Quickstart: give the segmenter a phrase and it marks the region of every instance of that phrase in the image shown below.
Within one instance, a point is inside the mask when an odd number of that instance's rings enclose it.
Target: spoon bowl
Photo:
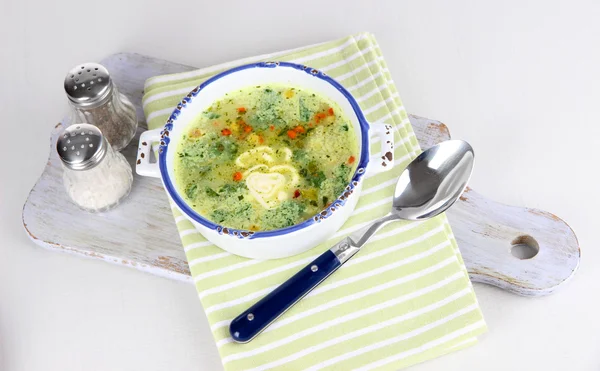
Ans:
[[[445,211],[459,198],[467,184],[473,168],[474,160],[474,153],[472,148],[467,142],[460,140],[450,140],[441,143],[423,152],[411,162],[399,177],[394,193],[392,213],[400,219],[409,220],[422,220],[431,218]]]

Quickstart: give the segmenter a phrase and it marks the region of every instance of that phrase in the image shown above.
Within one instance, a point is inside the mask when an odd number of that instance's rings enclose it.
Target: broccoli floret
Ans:
[[[193,183],[191,183],[187,185],[185,189],[185,193],[188,199],[193,200],[195,199],[197,194],[198,188],[197,184]]]
[[[300,149],[296,149],[294,150],[293,151],[293,160],[298,162],[302,162],[308,159],[306,150]]]
[[[334,170],[334,176],[335,176],[333,189],[335,196],[339,196],[344,190],[348,184],[349,180],[348,178],[350,173],[351,168],[343,163]]]
[[[324,172],[320,170],[316,162],[314,161],[310,161],[306,168],[302,168],[298,173],[305,178],[313,187],[319,188],[326,178]]]
[[[273,90],[268,88],[263,90],[261,97],[259,99],[259,103],[250,119],[251,124],[258,130],[266,130],[271,125],[278,127],[283,127],[286,123],[282,120],[280,110],[282,99],[281,95],[279,95]]]
[[[323,171],[316,171],[318,172],[311,173],[309,174],[308,179],[312,186],[316,187],[320,187],[323,182],[325,181],[326,177]]]
[[[310,95],[306,94],[299,97],[298,106],[299,119],[304,122],[308,122],[313,118],[316,113],[324,109],[323,104],[321,99],[312,94]]]
[[[233,183],[228,183],[222,186],[219,190],[219,194],[223,195],[226,194],[232,194],[238,192],[238,191],[247,189],[245,182],[237,182]]]
[[[217,222],[215,223],[221,224],[227,219],[230,213],[224,210],[221,209],[217,209],[212,212],[211,217],[212,221]]]
[[[348,181],[348,176],[350,173],[351,168],[345,164],[343,163],[335,169],[334,170],[334,175],[339,178],[343,179],[344,183]]]
[[[248,202],[238,202],[232,207],[231,211],[227,211],[223,209],[218,209],[214,210],[211,214],[211,220],[219,224],[231,227],[238,227],[248,221],[252,217],[253,211],[252,205]]]
[[[344,191],[348,183],[337,181],[334,186],[334,194],[336,197],[341,195]]]
[[[205,136],[198,140],[189,140],[186,144],[186,151],[179,154],[184,167],[193,171],[201,175],[211,170],[213,161],[218,158],[233,159],[237,153],[238,149],[237,144],[226,138],[220,138],[215,134]]]
[[[204,160],[199,156],[187,156],[182,158],[183,167],[199,175],[202,175],[208,172],[212,169],[212,165],[207,165],[205,160]]]
[[[305,205],[289,200],[283,202],[277,209],[268,210],[263,217],[264,226],[263,224],[264,229],[278,229],[288,227],[296,224],[301,217],[303,212],[305,211]]]
[[[213,143],[209,146],[208,152],[211,158],[223,156],[228,159],[232,159],[237,154],[238,148],[237,144],[230,140],[225,138],[221,138]]]
[[[234,197],[237,193],[238,199],[240,201],[244,199],[243,193],[248,189],[246,186],[246,182],[238,182],[234,183],[228,183],[220,187],[218,192],[210,187],[204,187],[204,193],[209,197],[219,197],[223,196],[228,197],[233,195]]]
[[[219,195],[218,193],[211,188],[207,186],[205,189],[205,193],[210,197],[218,197]]]
[[[300,120],[304,122],[308,122],[314,113],[306,106],[304,98],[300,97],[299,100],[299,114]]]
[[[214,119],[221,117],[220,116],[220,115],[214,112],[205,111],[201,114],[211,120]]]
[[[333,172],[333,176],[327,178],[322,181],[319,188],[319,195],[321,199],[324,206],[330,201],[340,196],[344,191],[348,185],[351,168],[343,163],[336,167]]]

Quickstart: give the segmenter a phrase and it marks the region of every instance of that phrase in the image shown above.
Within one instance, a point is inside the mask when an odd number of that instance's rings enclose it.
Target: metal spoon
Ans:
[[[409,164],[399,177],[395,190],[391,212],[367,226],[351,234],[339,242],[258,302],[234,319],[230,325],[230,334],[235,342],[245,343],[250,341],[359,251],[362,246],[382,227],[390,222],[402,219],[407,220],[425,220],[436,216],[449,208],[461,195],[471,175],[474,159],[474,151],[468,143],[458,140],[449,140],[432,147],[423,152]]]

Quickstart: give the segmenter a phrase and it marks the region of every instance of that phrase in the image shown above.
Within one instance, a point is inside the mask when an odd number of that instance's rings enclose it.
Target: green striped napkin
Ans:
[[[391,123],[396,129],[395,167],[390,171],[367,178],[354,214],[330,240],[301,255],[273,261],[250,260],[225,252],[204,239],[175,207],[173,212],[197,290],[208,319],[226,370],[264,370],[269,369],[304,370],[333,369],[339,370],[398,369],[474,344],[477,336],[487,329],[445,214],[424,222],[396,222],[381,230],[362,251],[249,344],[233,344],[228,332],[229,321],[269,292],[344,236],[388,212],[396,179],[404,168],[421,151],[377,43],[371,34],[361,33],[343,39],[294,50],[256,57],[191,72],[153,77],[146,82],[143,104],[149,128],[161,127],[182,97],[210,76],[236,65],[264,60],[279,60],[304,64],[324,71],[345,86],[356,98],[369,121]],[[373,154],[379,153],[378,143],[374,143]]]

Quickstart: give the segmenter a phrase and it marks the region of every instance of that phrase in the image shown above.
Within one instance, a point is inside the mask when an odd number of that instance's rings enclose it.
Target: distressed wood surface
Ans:
[[[54,143],[63,126],[59,122],[51,134],[50,155],[45,170],[31,192],[23,208],[23,224],[30,238],[38,245],[56,251],[66,252],[128,266],[157,275],[191,282],[190,273],[165,193],[159,180],[135,175],[131,195],[117,208],[106,214],[92,214],[82,211],[69,201],[62,185],[60,161],[54,149]],[[580,253],[576,236],[566,223],[554,215],[544,211],[505,205],[487,199],[469,188],[461,198],[447,213],[451,225],[472,280],[494,285],[517,294],[529,296],[548,295],[573,275],[579,265]],[[102,61],[123,93],[129,97],[136,106],[140,125],[137,136],[123,152],[133,166],[139,134],[146,128],[141,103],[144,82],[149,77],[169,73],[188,71],[195,68],[131,53],[123,53],[110,56]],[[450,138],[449,128],[437,121],[410,115],[410,119],[420,144],[423,149]],[[511,254],[511,246],[520,244],[532,245],[540,250],[534,258],[521,260]]]

